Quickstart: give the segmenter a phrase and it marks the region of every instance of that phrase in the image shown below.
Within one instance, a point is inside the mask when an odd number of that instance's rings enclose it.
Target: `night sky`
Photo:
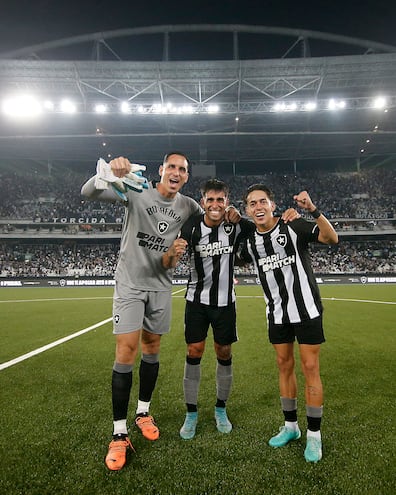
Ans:
[[[52,0],[2,0],[0,11],[0,53],[35,44],[89,33],[119,29],[167,24],[248,24],[306,29],[342,35],[396,45],[396,2],[385,0],[370,1],[338,0],[307,2],[285,0],[255,1],[209,1],[205,0],[167,1],[146,0],[139,2],[132,0],[127,1],[87,0],[60,2]]]

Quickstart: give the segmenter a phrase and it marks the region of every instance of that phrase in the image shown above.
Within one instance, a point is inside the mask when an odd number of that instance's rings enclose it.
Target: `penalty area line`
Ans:
[[[66,342],[86,333],[95,329],[113,320],[111,316],[110,318],[104,320],[84,329],[79,331],[41,347],[34,350],[9,361],[0,364],[0,371],[7,368],[12,366],[32,357],[48,350]]]

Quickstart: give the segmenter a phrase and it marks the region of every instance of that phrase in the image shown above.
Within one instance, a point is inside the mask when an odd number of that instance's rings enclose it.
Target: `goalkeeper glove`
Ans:
[[[111,184],[116,193],[123,201],[127,200],[125,193],[128,188],[138,192],[142,192],[142,190],[148,188],[148,184],[147,179],[143,176],[141,171],[146,169],[145,165],[131,164],[131,171],[122,178],[116,177],[112,171],[110,166],[104,159],[100,158],[97,163],[97,173],[95,179],[95,188],[103,190],[108,189],[108,185]]]

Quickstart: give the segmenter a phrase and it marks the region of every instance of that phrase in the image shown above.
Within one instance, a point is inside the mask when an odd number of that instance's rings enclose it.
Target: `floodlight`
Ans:
[[[62,99],[60,106],[60,110],[65,113],[69,113],[71,114],[76,112],[77,111],[77,107],[76,106],[71,100],[65,99],[63,101]]]
[[[128,102],[122,102],[120,108],[121,108],[121,112],[125,114],[128,113],[130,113],[130,107]]]
[[[346,106],[346,102],[343,100],[336,100],[332,98],[332,99],[329,100],[328,104],[328,108],[329,110],[333,110],[344,109]]]
[[[218,113],[219,111],[219,106],[214,104],[212,104],[207,107],[207,112],[213,114]]]
[[[42,113],[42,107],[40,103],[33,97],[29,95],[22,95],[24,96],[15,97],[4,100],[2,105],[2,109],[3,113],[11,117],[20,118],[25,118],[36,117]]]
[[[94,110],[95,108],[95,112],[98,113],[102,114],[107,112],[108,108],[105,104],[96,104]]]
[[[182,113],[187,114],[192,114],[194,113],[194,109],[192,105],[184,105],[180,108],[182,109]]]
[[[386,100],[384,97],[380,96],[376,98],[375,99],[373,103],[373,107],[377,109],[382,109],[384,108],[386,104]]]
[[[295,102],[289,102],[281,101],[283,102],[278,102],[273,106],[272,110],[276,112],[281,112],[296,111],[297,109],[297,103]]]
[[[304,104],[303,109],[307,111],[313,111],[317,109],[317,103],[313,101],[309,101]]]
[[[280,102],[279,102],[275,104],[272,108],[273,111],[277,112],[284,111],[285,107],[285,104]]]
[[[152,105],[152,109],[153,113],[162,113],[162,104],[158,103],[156,103]]]
[[[54,106],[55,107],[53,102],[49,100],[45,100],[43,106],[45,107],[43,108],[50,111],[54,110]]]

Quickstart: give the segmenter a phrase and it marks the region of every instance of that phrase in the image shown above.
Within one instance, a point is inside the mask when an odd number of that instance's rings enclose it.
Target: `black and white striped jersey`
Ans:
[[[241,255],[247,260],[253,261],[262,286],[266,303],[266,311],[268,322],[274,324],[297,323],[318,317],[323,311],[319,290],[312,270],[309,251],[309,242],[318,242],[319,229],[316,225],[301,218],[286,224],[280,217],[275,226],[268,232],[260,233],[256,230],[250,234]]]
[[[255,228],[253,223],[242,218],[238,224],[222,222],[218,227],[209,227],[205,224],[203,215],[198,215],[190,218],[183,226],[181,232],[181,237],[187,241],[190,260],[190,273],[186,295],[188,301],[214,306],[227,306],[235,301],[234,282],[234,272],[233,274],[235,252],[242,236],[246,237]]]

